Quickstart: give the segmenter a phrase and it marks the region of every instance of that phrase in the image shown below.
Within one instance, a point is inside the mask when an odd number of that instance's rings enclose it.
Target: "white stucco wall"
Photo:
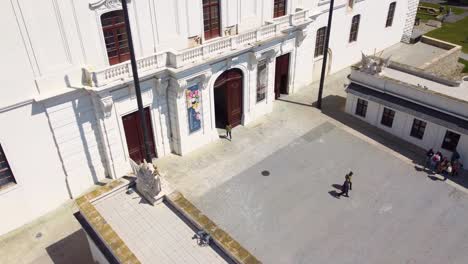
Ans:
[[[0,190],[0,208],[3,216],[0,225],[0,235],[12,230],[54,209],[69,198],[67,190],[63,171],[43,106],[39,104],[29,104],[7,112],[0,112],[0,122],[2,126],[0,133],[0,142],[7,158],[17,183],[16,185]]]
[[[70,183],[70,194],[76,197],[106,176],[112,178],[121,177],[130,171],[127,146],[121,117],[137,110],[132,84],[119,80],[105,88],[84,90],[82,68],[101,69],[109,66],[100,19],[101,14],[122,8],[114,1],[65,1],[51,0],[44,3],[30,0],[0,2],[0,21],[6,25],[6,37],[0,44],[7,51],[0,66],[0,122],[5,125],[0,131],[0,139],[18,183],[15,187],[0,191],[0,209],[12,216],[0,223],[0,234],[7,232],[53,209],[70,197],[64,179]],[[315,20],[302,32],[294,30],[279,38],[260,43],[229,55],[224,53],[203,63],[142,78],[143,104],[151,109],[152,125],[158,158],[172,153],[186,154],[219,138],[214,125],[213,83],[224,70],[240,67],[244,74],[243,126],[273,110],[274,98],[275,57],[290,53],[290,74],[288,92],[292,93],[313,82],[315,37],[317,29],[327,24],[327,14],[317,14],[327,9],[327,5],[317,6],[318,0],[289,0],[286,13],[291,14],[298,8],[310,8],[310,14]],[[389,46],[399,41],[403,32],[405,1],[399,0],[393,27],[384,29],[389,1],[360,1],[352,11],[343,5],[348,1],[339,0],[336,7],[330,47],[332,51],[331,72],[335,72],[359,60],[361,51],[369,53]],[[188,0],[146,1],[132,0],[128,3],[136,56],[141,57],[164,51],[182,49],[190,45],[189,37],[203,36],[202,0]],[[273,0],[221,0],[221,36],[228,27],[237,25],[239,33],[251,30],[273,19]],[[192,134],[188,133],[187,110],[184,91],[200,75],[205,76],[202,92],[203,121],[201,130]],[[260,59],[268,59],[268,87],[265,101],[256,102],[257,68],[252,53]],[[352,16],[361,13],[361,22],[357,43],[348,44],[349,29]],[[468,142],[464,137],[460,144],[466,146]]]
[[[360,98],[368,102],[367,114],[365,118],[355,115],[355,111],[358,98],[355,94],[348,93],[346,103],[345,111],[350,114],[362,120],[387,132],[405,140],[406,141],[424,149],[428,149],[432,148],[436,151],[441,151],[444,156],[451,157],[452,152],[446,150],[441,147],[447,130],[447,128],[415,116],[388,107],[386,107],[395,111],[395,115],[392,127],[390,128],[381,124],[381,121],[383,110],[386,106],[377,103],[364,98]],[[457,149],[461,156],[462,164],[468,164],[468,135],[456,131],[452,131],[461,135],[461,136]],[[427,122],[424,135],[422,139],[420,139],[410,136],[411,130],[413,124],[414,118]]]

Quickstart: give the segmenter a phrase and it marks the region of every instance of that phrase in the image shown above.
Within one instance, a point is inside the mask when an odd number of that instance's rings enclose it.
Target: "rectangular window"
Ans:
[[[116,64],[126,61],[130,59],[130,55],[127,36],[123,11],[121,10],[104,13],[101,17],[101,21],[107,52],[110,66]]]
[[[355,114],[362,117],[366,117],[368,102],[366,100],[358,99],[357,105],[356,108]]]
[[[352,19],[351,28],[350,32],[349,41],[350,43],[356,41],[358,36],[359,27],[360,19],[360,15],[355,15]]]
[[[189,126],[189,132],[192,133],[197,131],[201,129],[202,112],[201,109],[201,92],[199,88],[199,85],[195,85],[188,88],[187,87],[186,94],[187,110]]]
[[[420,139],[423,139],[424,134],[427,123],[423,121],[418,119],[414,119],[411,131],[410,136]]]
[[[274,8],[273,17],[275,18],[280,17],[286,15],[286,0],[274,0]]]
[[[220,36],[220,15],[219,0],[203,0],[203,8],[204,28],[204,32],[205,40],[211,39]]]
[[[266,95],[267,85],[267,66],[265,61],[262,61],[258,63],[257,72],[257,91],[256,102],[259,102],[265,99]]]
[[[384,108],[383,115],[382,114],[381,124],[386,126],[388,127],[392,127],[395,114],[395,111],[392,110],[387,108]]]
[[[315,53],[314,57],[318,57],[323,55],[324,51],[325,39],[326,35],[327,27],[323,27],[319,29],[318,28],[316,35]]]
[[[389,6],[389,8],[386,23],[386,27],[391,27],[393,23],[394,15],[395,14],[396,2],[392,2]]]
[[[455,151],[457,147],[458,143],[460,139],[460,134],[454,133],[456,132],[447,131],[443,141],[442,148],[443,148],[450,151]]]
[[[5,154],[3,150],[1,144],[0,147],[0,189],[4,188],[12,184],[15,184],[16,182]]]

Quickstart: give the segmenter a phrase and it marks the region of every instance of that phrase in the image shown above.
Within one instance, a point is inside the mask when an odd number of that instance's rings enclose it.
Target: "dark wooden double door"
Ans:
[[[290,54],[286,54],[276,58],[275,80],[275,99],[279,98],[281,94],[288,94],[289,72],[289,68]]]
[[[129,155],[131,159],[138,163],[143,162],[145,156],[145,144],[144,140],[143,131],[141,127],[141,119],[138,111],[124,116],[122,118],[127,144]],[[156,157],[156,151],[155,147],[153,129],[152,130],[150,108],[144,108],[146,126],[148,130],[148,136],[150,152],[153,159]]]
[[[242,101],[243,103],[243,76],[241,70],[237,69],[233,69],[223,73],[216,81],[214,85],[215,104],[215,108],[216,128],[225,128],[228,123],[233,127],[240,125],[243,113]]]

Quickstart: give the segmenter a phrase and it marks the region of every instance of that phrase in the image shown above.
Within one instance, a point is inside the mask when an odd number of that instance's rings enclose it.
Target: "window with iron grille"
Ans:
[[[381,124],[384,125],[388,127],[392,127],[395,114],[395,110],[394,112],[393,110],[386,108],[385,107],[382,115]]]
[[[204,32],[205,40],[211,39],[220,36],[220,15],[219,0],[203,0],[203,8],[204,28]]]
[[[275,18],[280,17],[286,15],[286,0],[274,0],[274,8],[273,17]]]
[[[359,28],[360,19],[360,15],[355,15],[352,19],[351,29],[350,31],[349,42],[353,42],[357,40]]]
[[[358,99],[357,105],[356,108],[355,114],[359,116],[364,117],[366,116],[368,103],[367,101],[362,99]]]
[[[411,131],[410,136],[420,139],[422,139],[424,135],[427,123],[423,121],[418,119],[414,119]]]
[[[460,134],[450,131],[447,130],[442,146],[442,148],[443,148],[450,151],[455,151],[457,147],[458,143],[460,139]]]
[[[266,98],[267,82],[267,66],[265,61],[262,61],[258,63],[257,72],[257,92],[256,101],[258,102],[262,101]]]
[[[386,23],[386,27],[391,27],[393,23],[394,16],[396,7],[396,2],[392,2],[389,6],[389,8]]]
[[[318,57],[323,55],[324,51],[325,39],[326,35],[327,27],[323,27],[317,30],[316,39],[315,49],[315,53],[314,57]]]
[[[110,66],[116,64],[129,60],[130,56],[128,44],[127,34],[125,26],[124,14],[122,10],[112,11],[113,12],[106,13],[101,16],[101,21],[107,52]]]
[[[1,145],[0,146],[0,189],[4,188],[12,184],[15,184],[16,182],[5,154]]]

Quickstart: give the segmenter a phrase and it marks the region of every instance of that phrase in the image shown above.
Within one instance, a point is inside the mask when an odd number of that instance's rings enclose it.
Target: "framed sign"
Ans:
[[[201,110],[201,92],[198,84],[194,85],[194,86],[187,88],[186,93],[187,110],[188,116],[189,128],[189,132],[192,133],[197,131],[201,129],[201,121],[202,117]]]

